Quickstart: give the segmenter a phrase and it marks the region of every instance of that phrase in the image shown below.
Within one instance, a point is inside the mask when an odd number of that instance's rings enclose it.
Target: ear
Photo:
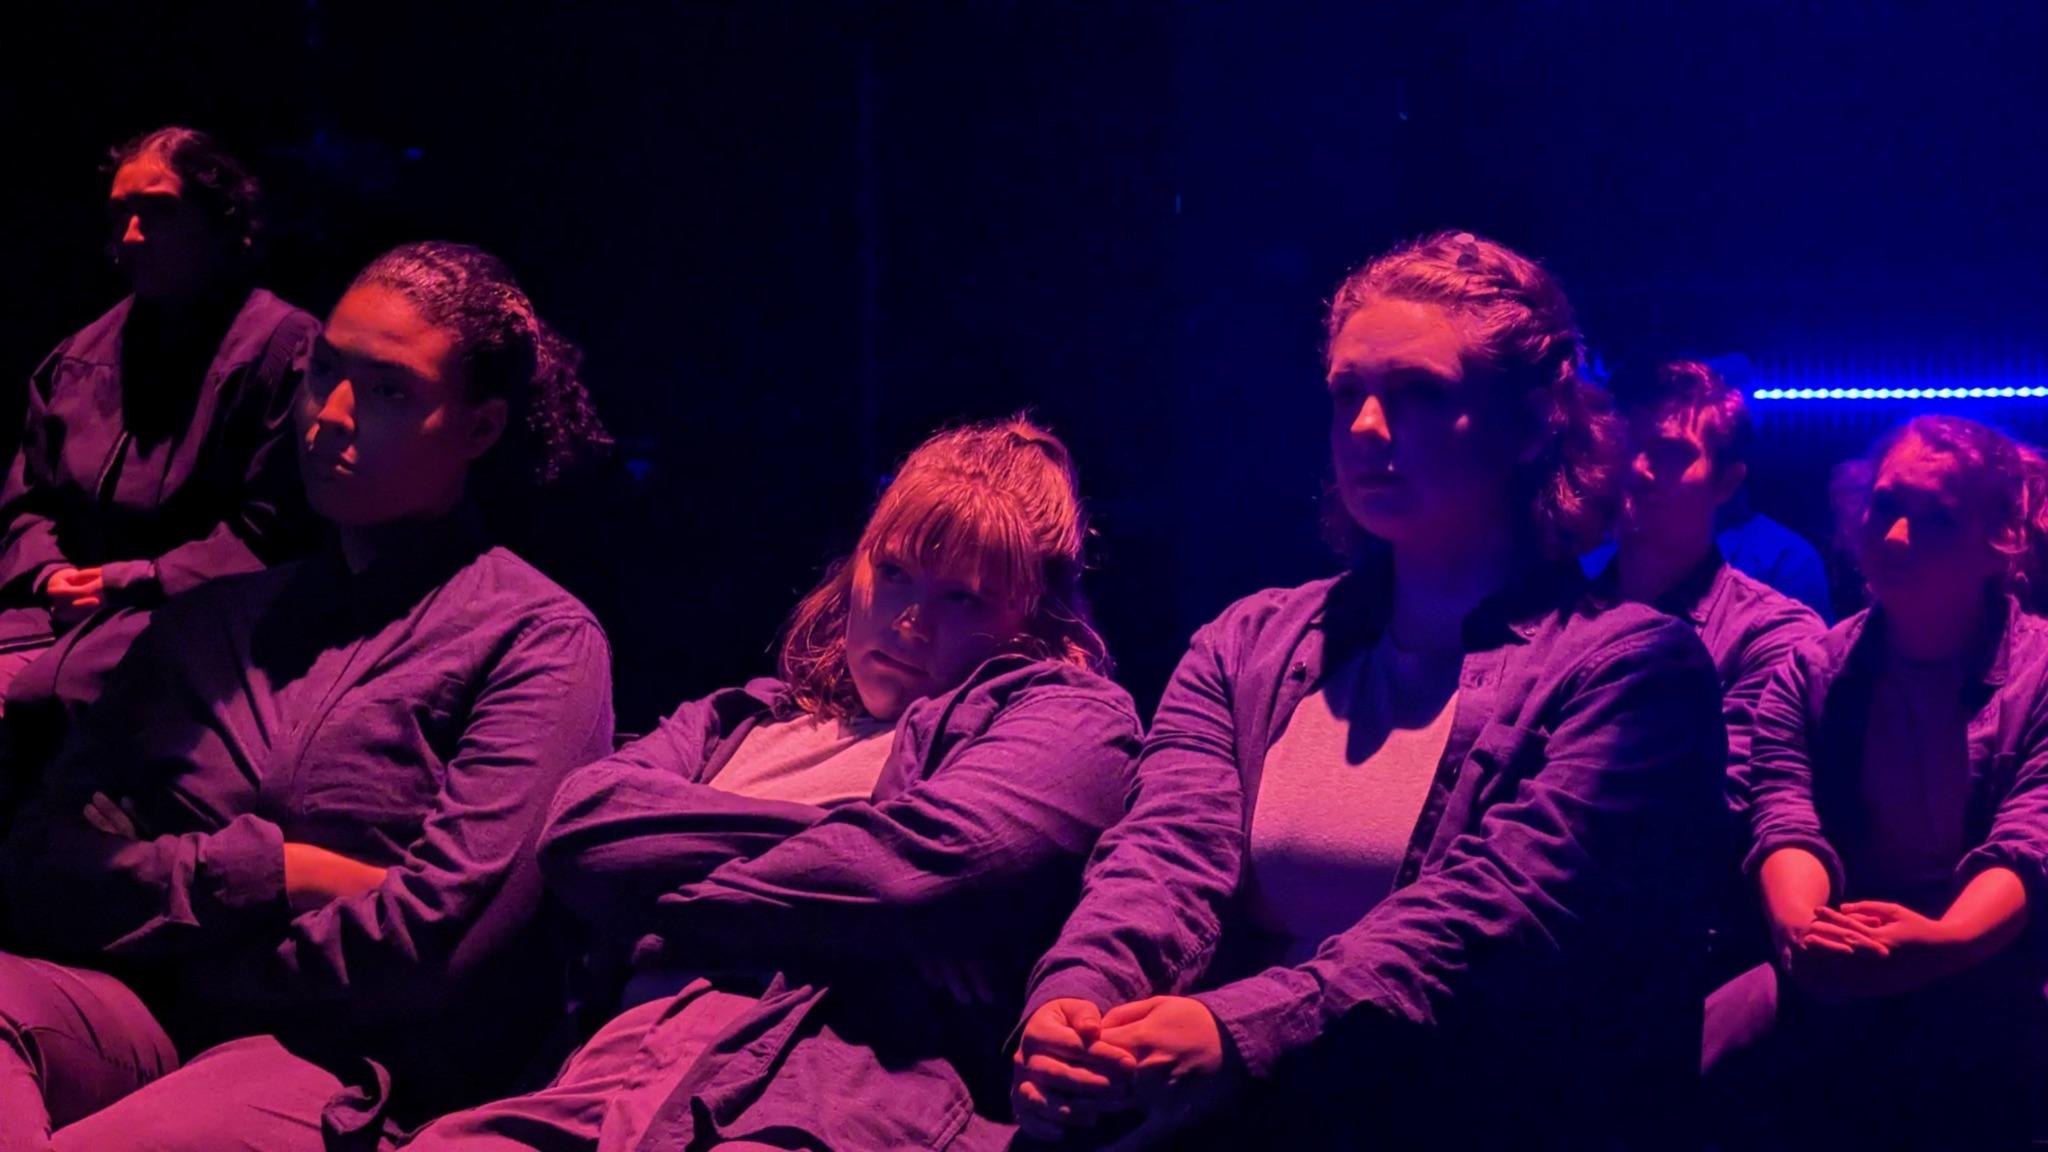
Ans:
[[[509,406],[503,398],[493,398],[474,406],[470,411],[468,423],[463,436],[463,445],[466,458],[472,461],[478,459],[491,449],[504,434],[509,420]]]
[[[1717,504],[1725,503],[1734,496],[1746,480],[1747,466],[1745,462],[1738,462],[1717,471],[1714,490]]]

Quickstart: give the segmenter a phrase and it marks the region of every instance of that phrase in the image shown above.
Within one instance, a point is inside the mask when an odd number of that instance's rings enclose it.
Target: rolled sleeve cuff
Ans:
[[[2015,873],[2022,881],[2029,907],[2038,917],[2038,909],[2048,905],[2048,860],[2034,847],[2007,843],[1990,842],[1968,853],[1957,867],[1955,887],[1958,893],[1976,876],[1992,868],[2006,868]]]
[[[1761,837],[1751,849],[1743,863],[1743,872],[1752,877],[1759,873],[1764,862],[1775,852],[1786,849],[1803,849],[1820,861],[1829,879],[1831,900],[1839,901],[1846,890],[1845,871],[1837,852],[1822,836],[1804,833],[1777,833]]]
[[[1117,989],[1114,984],[1092,969],[1076,966],[1061,969],[1044,978],[1031,991],[1024,1016],[1027,1020],[1050,1001],[1062,999],[1076,999],[1088,1002],[1105,1012],[1131,998]]]
[[[286,908],[282,832],[276,825],[255,816],[239,816],[218,832],[208,836],[200,854],[195,885],[195,911],[204,921],[209,911],[231,917],[253,916],[269,911],[283,912]]]
[[[1267,1078],[1287,1052],[1312,1042],[1321,1030],[1314,1006],[1270,970],[1192,997],[1208,1008],[1242,1060],[1247,1073],[1254,1078]]]
[[[146,604],[155,601],[161,593],[157,565],[151,560],[132,560],[109,563],[102,567],[102,583],[110,600],[126,604]]]

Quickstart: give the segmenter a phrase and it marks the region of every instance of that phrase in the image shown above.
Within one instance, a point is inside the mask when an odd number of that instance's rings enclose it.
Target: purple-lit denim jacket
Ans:
[[[1750,770],[1753,799],[1747,869],[1753,872],[1773,851],[1794,846],[1811,851],[1827,869],[1836,899],[1903,899],[1905,894],[1862,891],[1853,863],[1862,815],[1860,779],[1875,678],[1882,661],[1883,609],[1874,608],[1850,617],[1823,636],[1800,646],[1780,669],[1760,703]],[[1965,684],[1971,716],[1967,729],[1969,788],[1967,841],[1976,846],[1958,864],[1952,897],[1972,877],[1990,866],[2011,868],[2026,882],[2030,906],[2041,907],[2048,896],[2048,621],[2021,613],[2009,599],[2001,607],[2003,619]],[[1921,907],[1922,913],[1939,914],[1944,907]]]
[[[1728,794],[1731,811],[1739,815],[1747,808],[1747,765],[1758,703],[1775,672],[1797,645],[1822,635],[1827,628],[1810,608],[1733,567],[1716,547],[1708,557],[1653,606],[1693,625],[1715,666],[1721,690],[1723,715],[1728,737]],[[1611,565],[1595,579],[1594,589],[1604,602],[1619,603],[1617,570]]]
[[[1693,630],[1640,604],[1601,608],[1575,566],[1554,571],[1484,605],[1465,622],[1465,656],[1451,735],[1391,895],[1302,966],[1258,969],[1245,956],[1251,930],[1242,901],[1253,803],[1268,750],[1298,704],[1332,670],[1376,640],[1390,606],[1390,583],[1376,569],[1248,597],[1198,633],[1165,692],[1140,762],[1133,809],[1097,846],[1079,907],[1034,974],[1028,1005],[1074,996],[1105,1008],[1160,993],[1195,994],[1214,1014],[1253,1082],[1298,1074],[1369,1090],[1322,1039],[1341,1033],[1398,1062],[1439,1061],[1440,1072],[1400,1105],[1435,1115],[1448,1139],[1482,1117],[1534,1124],[1680,1124],[1666,1110],[1684,1096],[1697,1068],[1709,875],[1722,834],[1724,741],[1715,671]],[[1569,1128],[1526,1128],[1558,1139]]]
[[[1099,833],[1125,811],[1143,727],[1126,693],[1110,681],[1067,664],[1003,656],[985,664],[956,691],[916,703],[904,714],[870,802],[830,809],[736,796],[709,786],[754,725],[794,713],[785,686],[766,679],[685,705],[647,738],[570,776],[553,803],[539,853],[550,887],[574,911],[612,938],[654,936],[639,949],[641,964],[779,971],[759,1003],[684,1070],[643,1148],[680,1149],[768,1130],[807,1133],[813,1146],[844,1150],[958,1147],[998,1133],[992,1117],[1005,1114],[1008,1066],[1002,1038],[1018,1012],[1025,975],[1074,903],[1081,871]],[[923,960],[980,968],[999,1002],[963,1008],[923,975]]]

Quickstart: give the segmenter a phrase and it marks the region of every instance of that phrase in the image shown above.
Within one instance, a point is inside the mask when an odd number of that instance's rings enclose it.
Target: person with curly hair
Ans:
[[[1252,594],[1199,631],[1165,691],[1141,757],[1133,802],[1091,858],[1078,908],[1033,974],[1014,1062],[1013,1105],[1026,1136],[1133,1147],[1673,1147],[1690,1129],[1712,867],[1722,846],[1724,737],[1715,669],[1693,628],[1640,604],[1603,604],[1574,559],[1606,528],[1621,497],[1623,426],[1583,374],[1582,338],[1559,284],[1531,259],[1470,233],[1441,233],[1382,253],[1343,281],[1329,309],[1326,366],[1338,531],[1352,564],[1338,577]]]
[[[604,442],[569,346],[544,323],[502,263],[473,247],[419,242],[385,252],[354,278],[316,342],[294,408],[298,465],[312,509],[334,529],[326,550],[267,570],[217,579],[164,605],[53,764],[48,783],[0,849],[6,947],[0,958],[0,1149],[190,1147],[319,1139],[319,1115],[341,1086],[396,1085],[375,1099],[380,1116],[428,1115],[503,1091],[557,1017],[560,975],[534,844],[548,800],[566,773],[611,751],[611,658],[604,633],[585,606],[489,537],[481,505],[514,514],[522,486],[546,481]]]

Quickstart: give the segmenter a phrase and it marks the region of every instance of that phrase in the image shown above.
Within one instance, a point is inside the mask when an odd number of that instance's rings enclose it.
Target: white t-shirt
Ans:
[[[1273,939],[1272,963],[1297,964],[1311,958],[1324,939],[1350,928],[1390,893],[1451,733],[1463,653],[1409,653],[1386,636],[1373,648],[1336,669],[1298,705],[1266,757],[1255,800],[1251,830],[1249,876],[1252,920]]]

